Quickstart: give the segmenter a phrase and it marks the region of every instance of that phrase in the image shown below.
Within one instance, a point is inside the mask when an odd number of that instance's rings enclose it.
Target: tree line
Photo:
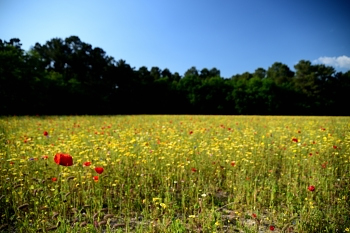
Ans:
[[[288,66],[280,62],[273,63],[268,69],[258,68],[252,73],[247,72],[234,75],[230,78],[224,78],[220,76],[220,71],[215,68],[199,70],[195,67],[189,68],[182,77],[178,72],[172,73],[168,68],[162,69],[156,66],[149,68],[144,66],[137,69],[133,68],[122,59],[117,61],[102,49],[81,41],[78,36],[72,36],[65,39],[55,38],[48,41],[42,45],[37,43],[28,51],[24,51],[21,47],[20,39],[14,38],[9,41],[0,40],[0,115],[10,115],[91,114],[230,114],[283,115],[350,115],[350,111],[345,102],[350,99],[350,70],[344,73],[335,71],[333,67],[312,63],[306,60],[301,60],[294,67],[294,72]]]

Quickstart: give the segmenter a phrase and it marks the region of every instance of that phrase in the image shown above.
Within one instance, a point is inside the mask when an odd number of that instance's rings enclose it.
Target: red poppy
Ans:
[[[64,166],[72,166],[73,164],[73,160],[71,155],[62,153],[59,153],[55,155],[54,160],[56,164]]]
[[[308,187],[308,190],[312,192],[315,191],[315,186],[312,186],[312,185]]]
[[[99,178],[98,176],[93,176],[93,180],[96,182],[98,182]]]
[[[270,231],[274,231],[275,229],[275,227],[273,226],[271,226],[269,227]]]
[[[89,161],[85,162],[83,164],[84,167],[92,165],[91,164],[91,162]]]
[[[252,215],[253,218],[256,218],[257,216],[254,212]]]
[[[54,177],[50,179],[54,182],[58,181],[57,180],[57,179],[58,178]]]
[[[48,136],[48,132],[46,131],[43,132],[44,136]]]
[[[335,145],[332,146],[334,147],[332,148],[337,149],[337,146]]]
[[[233,166],[235,166],[236,165],[235,161],[231,161],[230,165]]]
[[[298,141],[298,139],[297,138],[293,138],[292,141],[297,143]]]
[[[104,170],[103,167],[95,167],[95,171],[99,174],[103,173]]]
[[[198,170],[195,168],[191,168],[192,173],[193,172],[196,172]]]
[[[192,135],[193,133],[193,131],[190,131],[189,134]]]
[[[48,156],[47,155],[43,155],[42,158],[43,159],[48,159]]]

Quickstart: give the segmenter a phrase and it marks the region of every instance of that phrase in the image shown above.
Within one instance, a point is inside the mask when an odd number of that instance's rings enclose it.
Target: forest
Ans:
[[[20,39],[14,38],[9,41],[0,40],[0,115],[105,115],[128,114],[197,114],[222,115],[350,115],[350,109],[346,103],[350,98],[350,70],[344,73],[338,72],[332,67],[319,64],[314,64],[306,60],[300,60],[294,67],[294,72],[286,65],[280,62],[276,62],[266,69],[259,67],[252,73],[247,72],[240,74],[236,74],[229,78],[220,77],[220,71],[216,68],[204,68],[199,70],[195,67],[190,67],[182,76],[177,72],[172,72],[167,68],[162,69],[156,66],[149,68],[144,66],[137,69],[128,64],[122,59],[116,60],[105,52],[102,48],[96,47],[82,41],[76,36],[72,36],[65,39],[54,38],[41,45],[37,43],[28,51],[23,51]]]

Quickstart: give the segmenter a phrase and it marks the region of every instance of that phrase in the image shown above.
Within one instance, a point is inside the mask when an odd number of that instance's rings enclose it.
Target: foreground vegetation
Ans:
[[[1,232],[183,232],[348,232],[350,227],[350,117],[272,117],[246,116],[69,116],[38,117],[1,117],[0,122],[1,132],[0,175],[2,181],[0,185]]]

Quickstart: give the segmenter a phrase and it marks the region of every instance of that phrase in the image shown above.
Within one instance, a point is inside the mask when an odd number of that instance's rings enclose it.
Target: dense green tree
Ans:
[[[23,114],[34,114],[37,112],[40,105],[41,96],[46,92],[41,90],[41,86],[39,82],[43,74],[44,70],[34,69],[33,68],[38,62],[37,58],[33,56],[28,56],[21,47],[20,39],[14,38],[8,42],[0,40],[0,93],[1,105],[0,110],[2,113]]]
[[[215,68],[210,69],[210,70],[206,68],[204,68],[201,70],[199,75],[202,80],[214,77],[220,77],[220,70],[218,70],[218,69],[214,67]]]
[[[205,79],[210,77],[210,73],[208,69],[207,68],[203,68],[200,72],[200,75],[199,75],[201,79]]]
[[[32,48],[30,52],[39,56],[40,60],[48,73],[50,78],[52,72],[59,73],[64,81],[64,87],[58,83],[55,85],[50,85],[50,92],[55,94],[52,100],[55,104],[57,109],[57,113],[61,112],[70,113],[92,113],[100,111],[107,107],[108,98],[114,94],[114,88],[119,80],[113,80],[112,74],[115,69],[114,64],[114,59],[110,57],[100,48],[94,48],[90,45],[83,42],[76,36],[72,36],[64,40],[57,38],[48,41],[43,45],[37,44]],[[52,82],[57,81],[57,79],[48,78]],[[72,104],[67,106],[67,100]]]
[[[198,89],[196,101],[197,101],[196,105],[198,105],[201,113],[206,114],[210,114],[214,112],[217,114],[224,114],[228,112],[230,107],[226,96],[230,93],[229,88],[223,78],[218,76],[214,76],[204,80],[201,85]]]
[[[173,76],[169,69],[167,68],[165,68],[165,69],[161,71],[161,77],[164,78],[168,77],[170,79],[168,80],[173,80]]]
[[[313,64],[309,61],[302,60],[294,66],[295,72],[291,71],[289,67],[279,62],[275,62],[268,69],[258,68],[252,73],[246,72],[234,75],[229,79],[222,78],[218,69],[214,68],[210,69],[204,68],[199,71],[194,66],[187,70],[182,78],[177,71],[173,73],[167,68],[163,69],[155,66],[150,69],[144,66],[136,70],[122,59],[116,61],[102,49],[83,42],[76,36],[72,36],[65,39],[53,38],[42,45],[37,43],[27,52],[21,49],[21,43],[18,38],[14,38],[7,42],[0,40],[0,95],[1,103],[0,110],[2,114],[155,114],[276,114],[291,115],[295,114],[334,115],[350,115],[350,110],[343,104],[345,100],[350,99],[350,71],[344,73],[340,72],[336,73],[333,67],[317,64]]]
[[[198,98],[198,90],[202,82],[198,75],[198,74],[197,70],[193,67],[192,68],[188,70],[185,74],[185,75],[179,82],[177,86],[178,91],[180,92],[182,96],[184,96],[185,101],[182,101],[187,104],[183,106],[186,110],[189,110],[189,113],[194,113],[197,111],[198,105],[197,106]]]
[[[254,71],[253,76],[254,77],[256,77],[262,79],[266,77],[266,73],[267,73],[265,69],[261,68],[258,68]]]
[[[144,86],[152,84],[153,80],[152,75],[151,77],[150,72],[147,67],[143,66],[138,69],[137,74],[138,78],[137,79],[140,84]]]
[[[192,66],[191,68],[186,71],[184,75],[185,77],[188,76],[198,76],[199,75],[198,71],[195,66]]]
[[[162,70],[158,67],[152,67],[150,71],[150,74],[153,78],[153,80],[157,80],[161,78],[162,74],[161,76]]]
[[[236,80],[236,81],[241,80],[246,81],[253,77],[253,75],[252,74],[248,72],[244,72],[243,74],[237,74],[231,77],[231,79]]]
[[[229,97],[230,102],[232,102],[232,106],[235,108],[235,112],[239,114],[245,114],[247,109],[247,100],[248,96],[246,92],[246,87],[247,81],[246,79],[242,79],[239,75],[236,75],[231,81],[232,89],[231,94]]]
[[[180,81],[181,77],[181,75],[177,72],[176,71],[173,75],[173,81],[178,82]]]
[[[216,69],[218,68],[212,67],[214,68],[210,69],[209,73],[210,77],[220,77],[220,70]]]
[[[319,114],[325,110],[321,109],[328,104],[325,104],[334,97],[329,94],[327,87],[327,82],[331,81],[335,73],[334,68],[321,65],[312,65],[310,61],[301,60],[300,62],[293,67],[296,69],[296,73],[294,81],[295,85],[295,91],[299,94],[300,98],[298,101],[302,111],[306,113],[313,114]],[[304,100],[300,99],[303,98]]]
[[[329,85],[327,85],[327,91],[329,94],[327,98],[332,101],[329,101],[329,106],[327,106],[331,112],[327,115],[338,115],[340,112],[343,116],[344,115],[350,116],[350,109],[347,104],[347,100],[349,100],[350,98],[350,70],[344,73],[340,72],[335,74],[334,79],[330,79]]]
[[[293,73],[288,66],[279,62],[275,62],[271,67],[269,67],[266,73],[267,78],[271,79],[277,84],[281,84],[289,82],[291,82],[294,75],[294,71]]]

